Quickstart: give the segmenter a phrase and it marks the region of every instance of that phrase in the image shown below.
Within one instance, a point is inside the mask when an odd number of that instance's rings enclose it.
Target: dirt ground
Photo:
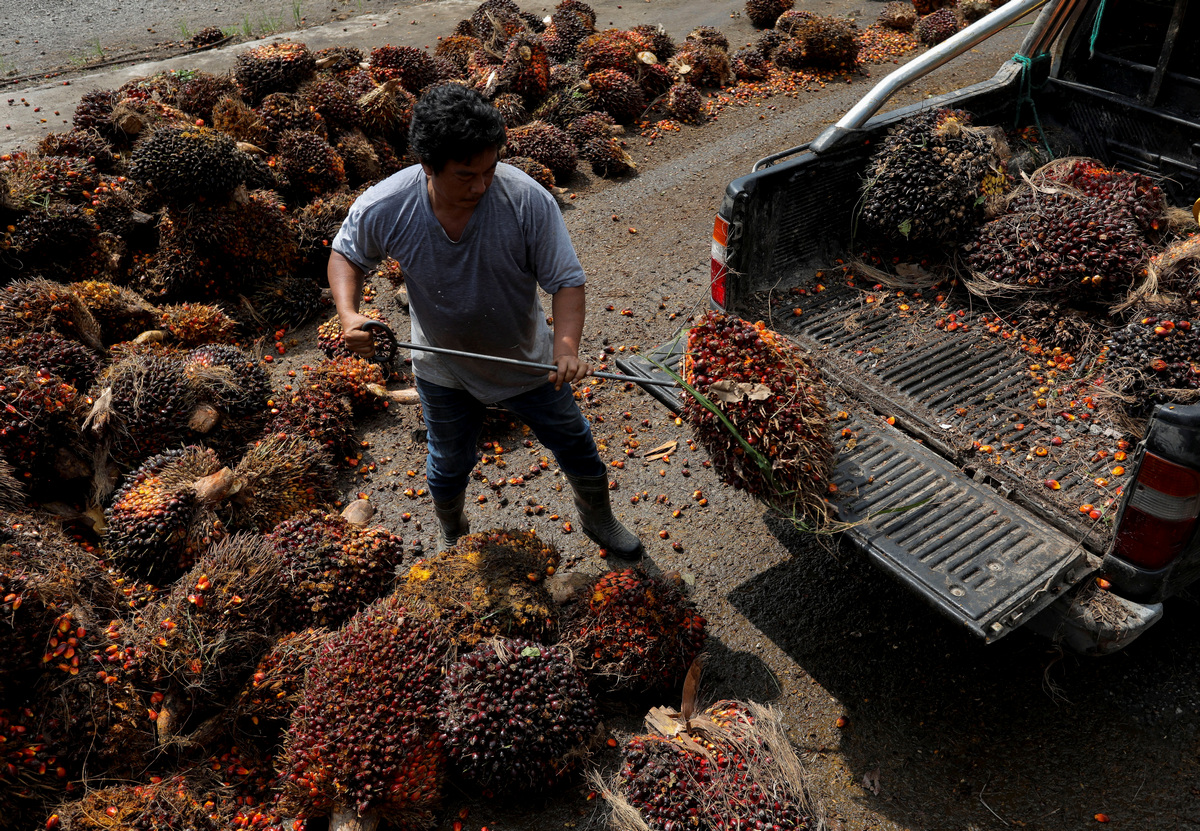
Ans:
[[[1168,604],[1166,620],[1125,651],[1101,661],[1061,654],[1047,642],[1020,631],[988,647],[946,623],[836,539],[802,534],[743,494],[720,485],[701,450],[689,447],[689,431],[642,390],[605,380],[578,391],[606,462],[624,462],[612,472],[617,513],[647,542],[649,570],[682,573],[710,627],[703,697],[752,699],[781,709],[831,829],[1078,829],[1092,826],[1103,813],[1116,828],[1200,829],[1200,607],[1189,597]],[[655,136],[627,135],[627,148],[640,164],[637,176],[614,182],[578,173],[560,203],[589,278],[589,310],[584,350],[595,358],[659,344],[705,305],[712,219],[727,181],[748,171],[755,159],[815,137],[887,70],[870,66],[864,72],[796,93],[722,107],[714,121]],[[498,416],[483,438],[483,461],[467,493],[472,527],[532,527],[563,550],[565,571],[606,568],[585,536],[563,525],[576,522],[559,473],[539,468],[544,452],[521,428]],[[432,505],[421,489],[424,452],[418,409],[396,408],[362,425],[363,456],[339,481],[344,500],[365,493],[378,508],[377,520],[405,538],[415,556],[434,539]],[[607,828],[607,810],[582,780],[544,798],[518,803],[486,802],[452,792],[439,828],[504,831]],[[661,14],[677,38],[699,23],[720,25],[736,43],[753,37],[737,3],[654,1],[654,5],[595,3],[604,20],[624,27]],[[907,90],[894,103],[907,103],[989,76],[1015,49],[1025,29],[1017,27]],[[637,728],[648,706],[675,701],[607,701],[608,725],[621,741]],[[277,383],[315,355],[313,326],[288,334],[296,343],[273,365]],[[806,4],[823,12],[874,18],[878,3],[837,1]],[[408,322],[383,283],[375,301],[404,337]],[[672,440],[680,444],[669,460],[646,461],[643,452]],[[613,750],[594,759],[600,772],[611,775],[620,759]]]

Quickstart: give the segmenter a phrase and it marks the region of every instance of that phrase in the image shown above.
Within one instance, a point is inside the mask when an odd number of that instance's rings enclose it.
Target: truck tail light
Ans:
[[[715,218],[712,239],[710,283],[710,294],[713,302],[721,308],[725,309],[727,267],[726,263],[727,247],[727,234],[729,226],[729,222],[718,214]]]
[[[1152,570],[1164,568],[1181,553],[1191,537],[1200,513],[1200,472],[1174,463],[1147,451],[1143,458],[1125,508],[1115,539],[1113,554],[1141,568]]]

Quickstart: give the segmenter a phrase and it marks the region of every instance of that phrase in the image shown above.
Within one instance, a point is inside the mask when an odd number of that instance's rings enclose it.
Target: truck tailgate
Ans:
[[[835,377],[830,409],[847,414],[836,424],[854,438],[834,441],[839,451],[832,480],[840,493],[834,503],[840,520],[848,523],[847,535],[883,569],[911,587],[936,608],[986,641],[996,640],[1022,624],[1097,569],[1100,561],[1077,541],[1082,535],[1071,535],[1060,530],[895,427],[865,403],[837,389]],[[630,374],[657,378],[662,372],[640,355],[617,360],[618,367]],[[667,366],[678,364],[681,338],[648,354]],[[651,386],[647,389],[672,409],[680,410],[681,400],[672,390]]]

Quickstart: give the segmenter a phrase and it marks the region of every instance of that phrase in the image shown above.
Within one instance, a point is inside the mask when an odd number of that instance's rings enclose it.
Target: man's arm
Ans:
[[[359,313],[359,307],[363,289],[364,272],[342,254],[332,251],[327,269],[327,278],[333,297],[347,349],[366,358],[372,357],[374,353],[374,345],[370,334],[360,327],[371,319]]]
[[[558,369],[549,373],[549,379],[559,390],[562,385],[582,378],[592,373],[592,367],[578,357],[586,311],[584,286],[560,288],[552,297],[552,312],[554,324],[554,362]]]

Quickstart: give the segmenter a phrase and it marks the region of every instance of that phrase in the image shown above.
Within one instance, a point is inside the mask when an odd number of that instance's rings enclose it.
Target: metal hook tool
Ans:
[[[551,372],[558,370],[554,364],[545,364],[515,359],[398,341],[390,328],[378,320],[362,323],[361,328],[369,332],[377,331],[386,338],[395,347],[465,358],[477,359]],[[672,387],[679,386],[674,380],[636,377],[621,374],[598,371],[594,371],[587,377],[592,377],[643,384]]]

